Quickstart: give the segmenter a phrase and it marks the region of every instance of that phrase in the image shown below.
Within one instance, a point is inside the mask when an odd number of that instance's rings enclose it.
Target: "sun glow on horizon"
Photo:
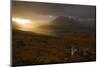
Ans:
[[[26,24],[30,22],[30,20],[29,19],[25,19],[17,18],[12,18],[12,21],[14,21],[18,23],[19,24]]]
[[[51,24],[46,20],[34,20],[30,19],[16,18],[12,18],[13,26],[14,24],[15,28],[23,31],[29,31],[43,34],[49,34],[47,30],[48,29],[42,28],[40,27],[43,26],[47,26]],[[16,25],[17,25],[17,26],[16,27]]]
[[[29,19],[17,18],[12,18],[12,22],[13,20],[15,25],[16,24],[20,27],[16,29],[19,29],[25,31],[32,31],[35,27],[36,29],[36,22],[33,21]]]

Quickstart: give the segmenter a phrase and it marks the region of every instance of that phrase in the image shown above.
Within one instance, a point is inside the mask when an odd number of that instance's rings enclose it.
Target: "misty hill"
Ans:
[[[52,23],[56,24],[57,25],[62,25],[66,24],[69,28],[69,25],[73,25],[74,26],[73,24],[77,22],[73,19],[68,17],[60,16],[58,16],[57,18],[52,21]]]
[[[52,21],[51,20],[51,25],[45,26],[40,27],[48,30],[51,30],[52,31],[54,35],[60,36],[64,36],[69,33],[69,34],[72,33],[77,33],[84,32],[95,33],[95,22],[89,21],[79,21],[72,18],[67,17],[63,16],[58,16],[57,18]]]

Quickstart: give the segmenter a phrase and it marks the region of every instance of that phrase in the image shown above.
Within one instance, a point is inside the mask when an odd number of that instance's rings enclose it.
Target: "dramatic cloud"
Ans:
[[[38,26],[38,30],[39,28],[38,32],[39,31],[52,34],[57,33],[67,33],[68,31],[83,32],[95,32],[96,20],[96,7],[94,6],[84,5],[80,5],[64,4],[47,3],[35,2],[29,2],[17,1],[13,1],[12,4],[13,8],[12,6],[12,13],[13,17],[25,18],[30,20],[37,24],[38,25],[38,24],[41,26]],[[59,18],[60,16],[67,17],[63,19]],[[56,22],[52,22],[55,20],[56,20]],[[61,19],[60,21],[58,20]],[[57,19],[58,18],[60,19]]]

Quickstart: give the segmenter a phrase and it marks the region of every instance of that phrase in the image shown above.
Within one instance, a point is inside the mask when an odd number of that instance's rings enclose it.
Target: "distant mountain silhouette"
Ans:
[[[51,22],[58,23],[59,23],[64,22],[62,23],[70,22],[70,19],[68,17],[60,16],[58,17]]]
[[[68,33],[76,32],[77,31],[76,28],[78,28],[77,23],[79,22],[71,18],[62,16],[60,16],[58,17],[54,20],[52,21],[51,22],[53,26],[51,26],[51,28],[54,32],[54,34],[59,36],[60,35],[66,35]]]
[[[70,29],[74,27],[75,27],[75,25],[77,21],[73,20],[72,18],[61,16],[57,17],[55,20],[51,21],[53,24],[59,28],[63,28]]]
[[[50,22],[51,24],[52,25],[40,26],[40,28],[50,30],[48,31],[52,31],[53,34],[59,36],[66,35],[68,33],[74,33],[87,32],[95,32],[95,22],[85,22],[87,21],[83,22],[84,21],[81,22],[72,18],[67,17],[63,16],[58,16],[57,18]]]
[[[51,22],[53,24],[53,27],[51,27],[53,31],[54,30],[55,35],[66,35],[67,33],[76,33],[76,32],[95,32],[95,25],[93,25],[93,24],[95,24],[95,23],[92,24],[91,22],[84,23],[84,22],[79,22],[79,21],[72,18],[69,18],[69,17],[59,16],[59,17],[57,17],[56,19]],[[83,24],[82,23],[83,23]],[[92,26],[91,26],[92,25]]]

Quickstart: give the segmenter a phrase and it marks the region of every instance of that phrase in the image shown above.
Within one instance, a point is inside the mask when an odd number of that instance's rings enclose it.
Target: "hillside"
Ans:
[[[93,33],[89,34],[91,33],[79,33],[67,35],[64,37],[56,37],[47,35],[43,35],[31,32],[27,32],[18,30],[13,30],[12,33],[13,37],[12,38],[12,58],[13,56],[12,61],[14,66],[21,65],[26,65],[31,64],[33,65],[40,64],[57,63],[61,63],[65,62],[66,63],[73,62],[90,61],[95,61],[96,59],[95,55],[96,47],[95,34]],[[71,55],[71,48],[74,47],[80,48],[79,52],[80,51],[84,52],[80,54],[82,54],[83,55],[78,55],[76,54],[72,56]],[[84,51],[81,51],[83,50],[88,49],[88,52]]]

